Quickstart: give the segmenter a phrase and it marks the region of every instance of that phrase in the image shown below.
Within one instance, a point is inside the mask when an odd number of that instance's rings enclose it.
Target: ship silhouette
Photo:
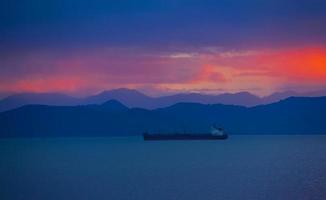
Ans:
[[[155,133],[149,133],[147,132],[143,133],[143,139],[146,140],[221,140],[229,138],[225,131],[220,127],[215,126],[217,125],[212,125],[209,133],[175,133],[171,134]]]

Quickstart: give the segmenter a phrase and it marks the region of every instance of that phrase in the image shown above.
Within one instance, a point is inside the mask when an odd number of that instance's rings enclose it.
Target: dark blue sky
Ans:
[[[325,42],[326,28],[324,24],[326,20],[326,1],[318,0],[271,0],[267,1],[255,0],[242,1],[238,0],[221,0],[217,1],[209,0],[157,0],[153,1],[137,0],[118,0],[114,1],[96,0],[89,1],[81,0],[7,0],[1,2],[1,27],[0,34],[2,39],[1,43],[6,47],[20,47],[33,45],[46,47],[51,46],[56,47],[74,45],[83,46],[112,45],[123,46],[140,45],[145,46],[174,45],[199,46],[203,45],[218,46],[233,46],[290,45],[308,43],[315,43],[319,44]]]

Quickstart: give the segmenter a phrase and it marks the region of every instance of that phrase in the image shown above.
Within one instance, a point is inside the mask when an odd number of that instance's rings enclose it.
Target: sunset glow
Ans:
[[[13,55],[10,60],[1,64],[17,66],[14,78],[3,77],[0,89],[4,91],[21,92],[46,92],[57,91],[69,93],[73,92],[77,93],[83,91],[95,92],[107,89],[123,87],[140,88],[148,87],[158,91],[164,88],[169,91],[180,90],[186,91],[209,90],[238,92],[245,90],[260,94],[276,91],[280,87],[288,85],[304,84],[309,85],[326,85],[326,48],[320,47],[309,47],[305,48],[281,49],[264,49],[252,51],[246,50],[251,53],[221,51],[212,53],[204,52],[187,52],[182,55],[194,54],[197,56],[185,56],[163,57],[161,51],[151,55],[145,49],[134,53],[120,51],[116,58],[110,50],[106,52],[102,49],[93,50],[91,54],[84,52],[70,56],[54,55],[35,52],[22,58]],[[26,71],[30,66],[30,70]]]
[[[326,88],[326,30],[324,24],[326,19],[325,12],[317,8],[321,8],[324,2],[313,2],[310,7],[302,2],[297,2],[295,6],[286,6],[292,2],[277,0],[258,5],[255,1],[226,3],[222,2],[188,2],[186,7],[183,1],[175,3],[149,4],[140,1],[138,7],[129,2],[120,5],[109,1],[104,6],[96,1],[90,5],[80,2],[80,7],[72,9],[69,5],[53,2],[50,7],[45,1],[33,10],[28,6],[13,6],[12,10],[4,9],[2,13],[7,17],[0,32],[2,40],[0,47],[0,93],[39,92],[61,92],[74,94],[87,95],[110,89],[123,87],[137,89],[156,95],[179,92],[207,92],[214,93],[247,91],[260,95],[266,95],[274,92],[287,90],[310,91]],[[162,17],[169,13],[168,18]],[[77,13],[75,17],[70,14]]]

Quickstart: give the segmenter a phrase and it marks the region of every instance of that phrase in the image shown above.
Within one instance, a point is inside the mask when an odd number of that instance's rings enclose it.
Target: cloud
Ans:
[[[51,77],[41,78],[37,77],[39,78],[26,79],[18,80],[12,83],[13,82],[7,82],[1,81],[0,84],[1,82],[0,90],[4,91],[19,92],[27,92],[25,91],[32,92],[75,92],[82,88],[86,86],[87,82],[84,78],[79,77],[75,77],[49,76]]]
[[[278,74],[278,76],[282,76],[290,81],[316,82],[326,82],[326,48],[316,47],[310,47],[306,48],[287,49],[273,52],[266,54],[261,55],[256,58],[257,64],[268,71],[272,74]]]
[[[244,57],[258,55],[259,53],[259,51],[249,50],[242,51],[230,50],[232,51],[227,51],[218,53],[218,57],[219,56],[223,58],[229,58],[240,57]]]
[[[80,50],[72,52],[67,51],[57,52],[49,50],[35,51],[23,54],[12,54],[5,59],[1,60],[0,77],[2,84],[0,90],[5,91],[67,91],[82,90],[86,88],[94,88],[94,90],[100,90],[118,87],[144,87],[144,85],[159,84],[172,84],[188,82],[196,71],[196,61],[192,60],[183,60],[167,57],[162,57],[159,53],[152,55],[151,51],[145,51],[141,49],[132,49],[128,48],[124,49],[97,48],[90,50]]]
[[[227,81],[226,77],[220,72],[218,71],[218,67],[211,65],[203,65],[201,69],[198,74],[195,75],[194,80],[193,78],[190,82],[191,84],[204,83],[222,83]]]
[[[95,92],[111,88],[124,87],[144,89],[145,88],[156,88],[154,93],[158,94],[157,90],[172,91],[230,91],[234,92],[253,88],[260,93],[266,94],[281,88],[298,85],[317,86],[326,85],[326,48],[322,46],[316,47],[308,47],[249,49],[224,49],[220,47],[171,49],[121,48],[105,48],[79,49],[71,51],[36,50],[19,54],[9,54],[5,59],[1,59],[0,78],[0,91],[6,92],[35,91],[43,92],[50,91],[77,92]]]
[[[167,56],[170,58],[180,59],[187,58],[193,58],[197,56],[197,54],[193,53],[175,53]]]

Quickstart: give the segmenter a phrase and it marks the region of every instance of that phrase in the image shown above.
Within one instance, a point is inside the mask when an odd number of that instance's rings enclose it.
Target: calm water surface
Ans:
[[[139,137],[111,138],[87,138],[29,139],[0,139],[0,200],[6,200],[26,199],[31,200],[97,200],[101,199],[120,200],[164,200],[175,199],[179,200],[254,199],[295,199],[326,199],[326,136],[231,136],[227,141],[167,141],[145,142]]]

